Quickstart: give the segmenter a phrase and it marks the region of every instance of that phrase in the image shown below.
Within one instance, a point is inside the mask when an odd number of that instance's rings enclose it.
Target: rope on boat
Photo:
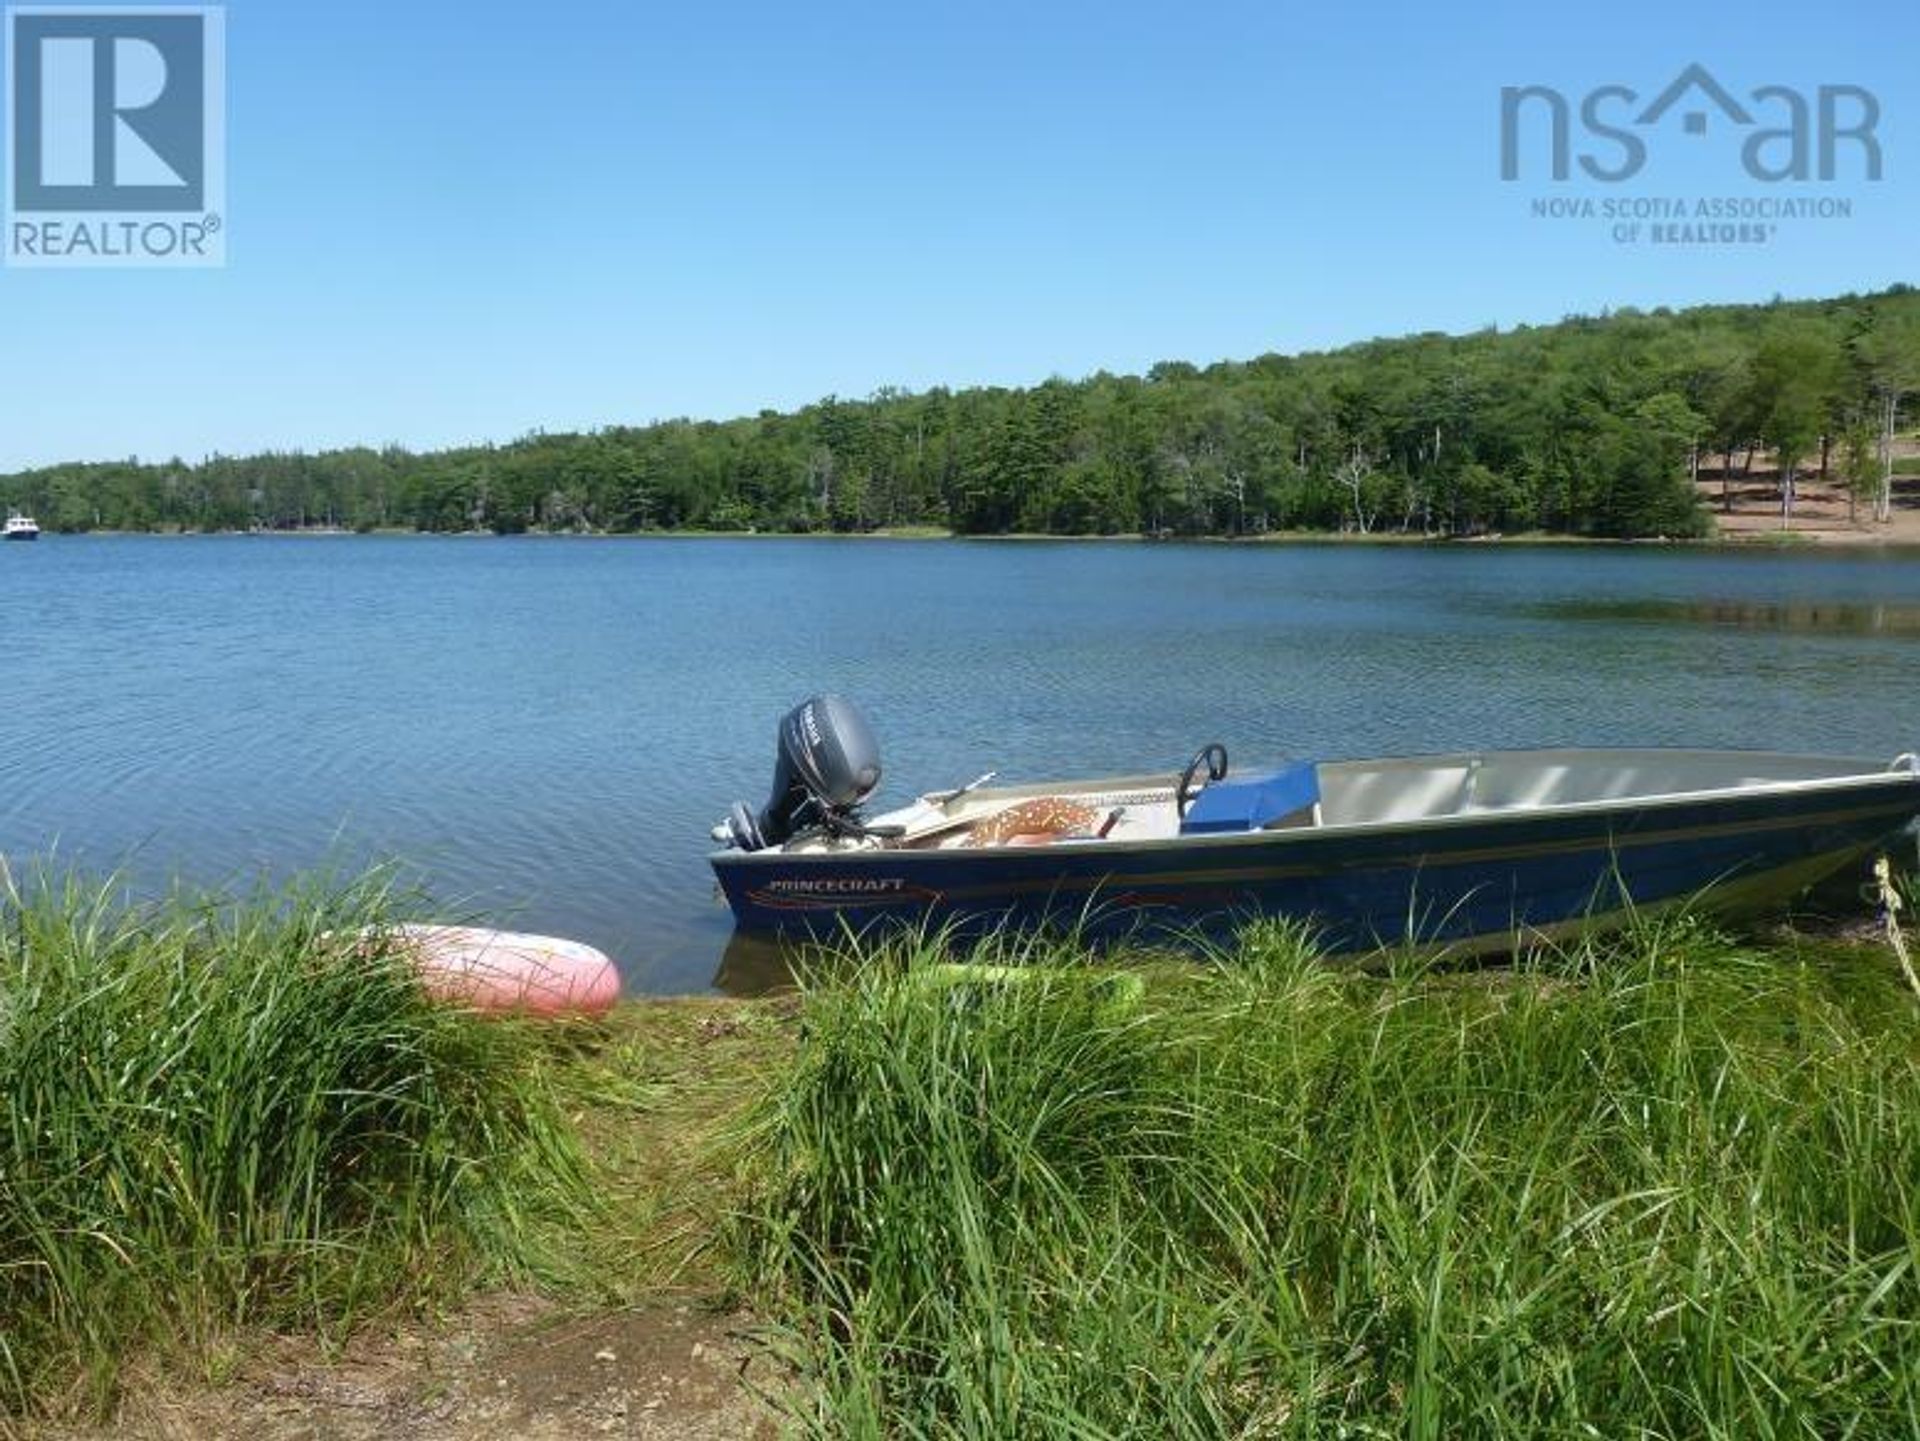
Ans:
[[[1886,856],[1881,856],[1874,861],[1873,874],[1877,888],[1883,923],[1889,943],[1899,961],[1908,983],[1916,995],[1920,997],[1920,977],[1916,973],[1899,921],[1899,913],[1905,905],[1893,880],[1890,862]]]

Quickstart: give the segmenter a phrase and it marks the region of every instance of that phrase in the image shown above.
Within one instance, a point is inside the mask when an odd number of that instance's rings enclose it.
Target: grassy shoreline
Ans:
[[[259,532],[186,530],[46,532],[63,537],[288,540],[320,541],[345,538],[497,540],[529,539],[558,542],[628,542],[705,540],[832,541],[987,544],[1098,544],[1109,545],[1192,544],[1237,547],[1520,548],[1557,547],[1708,550],[1831,549],[1920,550],[1920,540],[1910,533],[1880,534],[1869,531],[1727,530],[1696,537],[1608,538],[1547,531],[1468,536],[1432,536],[1400,532],[1274,531],[1253,535],[1186,535],[1162,538],[1141,534],[1083,534],[1020,532],[970,535],[935,526],[902,526],[862,532],[678,529],[625,532],[440,532],[387,527],[366,532],[327,530]]]
[[[7,1101],[0,1164],[0,1415],[50,1402],[107,1406],[128,1356],[155,1349],[197,1359],[217,1354],[234,1334],[262,1326],[344,1333],[370,1312],[456,1294],[468,1283],[525,1279],[540,1272],[539,1228],[583,1213],[584,1162],[553,1091],[545,1041],[519,1027],[487,1027],[428,1002],[402,959],[355,938],[389,913],[392,901],[377,880],[334,891],[313,887],[249,898],[179,897],[147,905],[123,902],[111,887],[53,877],[6,889],[0,949],[0,1089]]]
[[[126,910],[90,892],[56,887],[17,897],[0,945],[0,1069],[14,1118],[0,1149],[0,1306],[11,1411],[112,1411],[123,1366],[157,1367],[193,1396],[245,1391],[249,1338],[271,1331],[343,1336],[398,1315],[460,1314],[462,1296],[529,1289],[588,1319],[683,1295],[750,1311],[782,1360],[788,1422],[817,1434],[1634,1434],[1899,1434],[1920,1417],[1920,1006],[1880,948],[1794,934],[1727,938],[1683,920],[1482,971],[1395,962],[1378,974],[1328,968],[1298,932],[1264,925],[1206,963],[1090,958],[1068,944],[1010,943],[963,966],[936,944],[896,943],[843,959],[783,998],[625,1003],[607,1022],[548,1029],[490,1024],[424,1006],[392,964],[329,939],[393,910],[377,887]]]
[[[827,1432],[1196,1436],[1901,1433],[1920,1410],[1920,1023],[1887,970],[1795,943],[1759,950],[1680,922],[1489,973],[1453,975],[1409,965],[1381,978],[1335,973],[1287,928],[1257,927],[1220,966],[1155,976],[1135,995],[1067,952],[1047,951],[1025,981],[944,982],[938,952],[892,956],[813,999],[793,1079],[757,1113],[759,1272],[774,1275]]]

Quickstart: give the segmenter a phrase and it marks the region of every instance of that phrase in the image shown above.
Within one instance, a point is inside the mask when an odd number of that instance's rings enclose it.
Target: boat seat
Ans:
[[[1320,797],[1317,768],[1313,762],[1295,762],[1274,770],[1235,776],[1211,783],[1195,796],[1180,823],[1181,835],[1234,833],[1312,825],[1316,818]]]

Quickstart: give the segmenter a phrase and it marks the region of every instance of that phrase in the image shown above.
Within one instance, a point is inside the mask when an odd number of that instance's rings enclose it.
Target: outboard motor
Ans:
[[[817,825],[842,835],[876,835],[858,821],[857,808],[879,785],[882,773],[878,746],[864,718],[848,700],[829,694],[812,696],[789,712],[779,724],[777,757],[770,799],[756,816],[740,801],[731,806],[724,837],[741,850],[754,851],[782,844],[806,825]]]

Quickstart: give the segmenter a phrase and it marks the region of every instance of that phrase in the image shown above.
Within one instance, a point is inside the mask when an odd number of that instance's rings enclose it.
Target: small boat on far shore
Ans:
[[[1287,917],[1311,927],[1330,951],[1408,944],[1496,952],[1668,906],[1697,906],[1724,914],[1764,909],[1896,843],[1920,813],[1920,761],[1908,753],[1889,761],[1703,750],[1537,750],[1289,764],[1230,777],[1224,748],[1207,745],[1182,772],[989,788],[990,777],[867,820],[859,809],[880,782],[879,751],[859,714],[841,698],[817,696],[782,721],[773,797],[757,814],[739,804],[713,835],[725,845],[709,861],[742,930],[832,937],[886,923],[930,924],[973,933],[1046,922],[1090,938],[1222,930],[1258,917]]]
[[[34,541],[39,537],[40,529],[33,517],[14,511],[9,514],[4,525],[4,531],[0,533],[6,541]]]

